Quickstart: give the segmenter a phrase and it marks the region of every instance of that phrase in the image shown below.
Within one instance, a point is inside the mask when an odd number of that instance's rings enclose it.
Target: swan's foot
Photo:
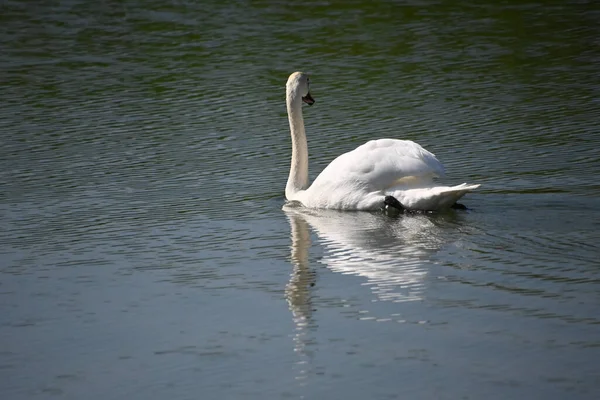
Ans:
[[[384,199],[384,210],[388,210],[393,209],[397,210],[402,213],[405,209],[402,205],[395,197],[391,196],[386,196]]]
[[[455,203],[450,207],[453,209],[464,210],[468,210],[468,208],[464,205],[460,203]]]

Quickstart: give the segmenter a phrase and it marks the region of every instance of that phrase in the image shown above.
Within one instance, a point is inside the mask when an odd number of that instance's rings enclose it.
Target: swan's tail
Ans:
[[[462,197],[467,193],[478,188],[480,184],[464,184],[453,186],[437,186],[422,188],[417,188],[401,190],[401,189],[388,193],[397,199],[406,209],[413,210],[424,210],[431,211],[447,209],[451,207]]]

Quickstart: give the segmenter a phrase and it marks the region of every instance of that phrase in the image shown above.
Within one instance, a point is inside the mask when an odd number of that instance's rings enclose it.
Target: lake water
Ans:
[[[86,2],[78,0],[29,2],[6,0],[0,15],[0,391],[1,399],[292,399],[508,399],[512,398],[593,399],[600,398],[600,74],[600,8],[596,2],[460,2],[326,1],[295,3],[280,1],[164,1]],[[297,69],[310,73],[315,106],[305,109],[312,178],[336,156],[376,137],[413,139],[437,155],[448,171],[447,183],[482,183],[482,188],[462,200],[471,210],[393,218],[375,213],[309,212],[283,206],[291,147],[284,100],[286,76]]]

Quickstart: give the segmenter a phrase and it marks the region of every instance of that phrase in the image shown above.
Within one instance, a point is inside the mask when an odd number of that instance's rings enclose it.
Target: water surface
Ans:
[[[10,399],[79,398],[356,398],[505,398],[594,399],[600,395],[598,365],[600,353],[600,273],[599,152],[599,7],[593,2],[485,2],[470,6],[459,2],[253,2],[126,1],[117,5],[76,1],[30,3],[5,1],[0,14],[0,100],[0,397]],[[483,188],[463,199],[471,210],[391,218],[375,213],[312,212],[284,206],[283,192],[289,168],[290,144],[284,100],[284,82],[295,69],[310,72],[315,106],[305,109],[312,178],[336,156],[376,137],[413,139],[436,154],[449,172],[445,183],[480,182]]]

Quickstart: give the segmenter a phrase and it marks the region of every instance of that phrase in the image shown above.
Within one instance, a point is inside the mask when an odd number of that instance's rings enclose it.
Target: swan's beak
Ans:
[[[312,97],[310,93],[307,93],[307,95],[302,97],[302,100],[309,105],[311,105],[315,103],[315,101]]]

